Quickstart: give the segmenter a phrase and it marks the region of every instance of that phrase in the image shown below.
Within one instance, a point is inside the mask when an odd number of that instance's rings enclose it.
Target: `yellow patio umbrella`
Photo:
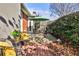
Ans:
[[[3,56],[16,56],[16,54],[15,50],[12,46],[12,45],[7,42],[0,42],[0,48],[4,49],[3,50],[2,53],[3,51]]]
[[[0,46],[7,47],[12,47],[9,43],[5,42],[0,42]]]

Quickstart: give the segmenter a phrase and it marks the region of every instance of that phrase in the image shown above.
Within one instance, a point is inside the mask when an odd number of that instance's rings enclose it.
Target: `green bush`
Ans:
[[[75,13],[70,14],[62,17],[56,20],[50,24],[48,26],[47,30],[49,33],[53,33],[53,35],[56,35],[60,37],[61,40],[62,35],[64,37],[63,40],[67,39],[69,41],[75,46],[77,46],[77,45],[79,42],[79,12],[75,12]]]

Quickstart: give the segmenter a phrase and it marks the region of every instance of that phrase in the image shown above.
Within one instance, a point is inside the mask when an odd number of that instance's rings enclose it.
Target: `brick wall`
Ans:
[[[22,28],[23,32],[27,32],[28,28],[28,16],[26,15],[22,12]]]

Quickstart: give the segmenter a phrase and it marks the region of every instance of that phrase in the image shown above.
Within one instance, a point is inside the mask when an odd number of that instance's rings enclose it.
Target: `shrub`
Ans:
[[[72,43],[74,45],[72,46],[77,46],[79,42],[79,12],[75,12],[75,13],[70,14],[62,17],[56,20],[50,24],[48,25],[47,30],[49,33],[54,33],[51,35],[55,35],[55,36],[60,38],[61,39],[65,41],[65,39],[66,39]]]

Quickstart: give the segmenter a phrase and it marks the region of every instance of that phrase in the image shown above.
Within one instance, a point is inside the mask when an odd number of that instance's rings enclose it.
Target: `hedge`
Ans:
[[[72,43],[74,45],[72,46],[77,46],[79,42],[79,12],[75,12],[75,13],[70,14],[62,17],[56,20],[50,24],[48,25],[47,30],[50,34],[51,32],[53,36],[54,34],[55,36],[60,38],[61,40],[62,38],[62,42],[64,40],[65,41],[66,40]]]

